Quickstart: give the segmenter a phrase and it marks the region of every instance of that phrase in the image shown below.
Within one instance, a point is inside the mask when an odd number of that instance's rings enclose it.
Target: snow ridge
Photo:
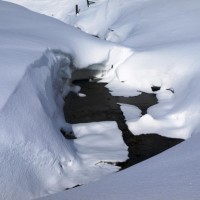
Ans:
[[[33,198],[57,192],[80,184],[84,184],[97,179],[104,175],[117,171],[119,167],[102,162],[106,161],[115,162],[127,160],[127,148],[122,139],[121,133],[114,122],[94,123],[82,125],[77,134],[88,127],[90,127],[86,133],[83,132],[75,141],[65,139],[59,130],[62,129],[69,132],[72,131],[71,125],[65,122],[62,109],[64,103],[63,98],[69,91],[74,89],[70,84],[71,73],[74,67],[72,57],[68,54],[59,50],[53,50],[47,49],[42,57],[29,66],[21,80],[3,108],[0,117],[0,124],[4,124],[4,128],[0,137],[1,141],[1,158],[0,175],[6,174],[7,181],[0,183],[0,190],[3,191],[2,197],[6,199],[21,199],[22,195],[27,198]],[[99,135],[98,142],[93,135],[96,125],[104,133]],[[16,172],[19,176],[19,180],[12,177]],[[10,188],[18,189],[16,192],[9,192]],[[18,181],[22,182],[18,188],[15,187]],[[111,147],[104,149],[105,144]],[[89,130],[93,131],[88,135]],[[94,145],[91,148],[90,142]],[[17,170],[12,166],[16,166]],[[8,125],[12,123],[12,126]],[[112,146],[110,146],[112,140]]]
[[[15,195],[10,197],[6,196],[5,199],[20,199],[20,192],[13,193],[9,191],[12,188],[16,188],[15,186],[18,180],[12,178],[12,174],[17,173],[23,184],[20,184],[18,189],[23,191],[24,196],[31,197],[37,197],[46,190],[51,193],[51,187],[57,185],[58,178],[55,177],[61,173],[60,162],[63,164],[67,164],[70,160],[75,160],[72,148],[70,142],[65,141],[62,135],[58,134],[61,124],[67,127],[67,125],[64,121],[63,115],[61,111],[62,99],[58,91],[52,88],[53,83],[59,79],[57,75],[59,63],[58,60],[51,51],[47,50],[40,59],[28,67],[26,72],[14,91],[1,111],[0,123],[4,125],[4,131],[1,135],[1,156],[1,174],[7,174],[7,179],[13,179],[11,180],[0,184],[1,191],[6,195]],[[17,167],[13,169],[13,165]],[[20,171],[16,172],[16,168]],[[49,176],[49,180],[45,179]],[[12,162],[7,162],[12,159]]]

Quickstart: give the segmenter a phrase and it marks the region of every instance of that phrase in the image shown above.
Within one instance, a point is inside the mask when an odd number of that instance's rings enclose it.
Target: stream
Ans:
[[[109,90],[105,87],[106,83],[100,83],[94,79],[95,80],[88,79],[84,79],[80,80],[74,80],[73,84],[81,87],[80,93],[85,94],[81,96],[71,91],[65,99],[64,112],[66,121],[72,124],[106,121],[116,121],[118,126],[122,133],[123,139],[127,146],[128,146],[129,158],[126,162],[121,163],[117,163],[117,165],[124,169],[158,154],[178,144],[184,140],[178,139],[164,137],[154,133],[136,136],[131,133],[128,128],[126,124],[125,118],[122,111],[121,111],[119,103],[134,105],[141,109],[143,115],[147,113],[147,109],[151,106],[157,104],[157,99],[155,94],[142,93],[138,96],[134,97],[128,97],[112,96],[109,92]]]

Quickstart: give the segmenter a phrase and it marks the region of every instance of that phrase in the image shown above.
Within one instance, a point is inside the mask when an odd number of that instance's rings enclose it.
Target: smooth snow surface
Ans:
[[[125,116],[125,120],[127,121],[134,120],[139,119],[137,118],[141,117],[141,110],[137,107],[133,105],[125,104],[120,103],[120,107],[122,111],[124,116]]]
[[[112,121],[108,122],[100,122],[84,123],[73,125],[72,126],[73,131],[75,135],[78,139],[74,141],[74,145],[76,149],[79,149],[78,154],[82,161],[85,166],[90,165],[88,166],[93,166],[94,174],[95,176],[99,176],[99,174],[104,173],[109,173],[109,171],[114,172],[120,168],[116,166],[109,165],[105,162],[110,162],[114,163],[124,161],[124,158],[128,158],[127,155],[127,147],[123,141],[121,131],[117,128],[117,123]],[[101,168],[106,168],[108,172],[102,172]],[[92,169],[88,167],[89,172],[89,176],[92,170]],[[80,182],[84,180],[80,177]],[[87,179],[88,175],[84,172]],[[99,173],[95,172],[95,171],[99,171]]]
[[[200,175],[199,170],[200,164],[199,159],[200,155],[199,146],[200,135],[196,135],[187,141],[178,145],[167,151],[152,158],[127,169],[114,174],[102,179],[102,180],[64,192],[41,199],[42,200],[67,200],[65,199],[76,200],[80,199],[83,200],[117,200],[130,199],[139,200],[143,199],[148,200],[198,200],[200,195],[199,189],[200,181]]]
[[[86,9],[87,9],[87,1],[85,0],[72,0],[74,1],[68,0],[61,0],[57,1],[51,0],[8,0],[8,2],[12,2],[23,6],[33,11],[38,12],[42,14],[47,15],[51,17],[57,18],[65,22],[69,23],[73,23],[74,19],[76,16],[75,4],[76,5],[78,5],[78,7],[81,12]]]
[[[118,167],[109,164],[95,165],[95,162],[99,163],[113,159],[110,161],[122,161],[127,159],[127,151],[122,140],[121,133],[117,128],[115,124],[111,124],[117,135],[116,134],[113,150],[117,150],[118,156],[111,151],[112,147],[98,154],[102,155],[91,162],[87,163],[85,157],[90,156],[90,153],[87,154],[87,147],[83,147],[84,139],[77,139],[75,143],[71,140],[67,140],[61,135],[60,128],[70,132],[73,127],[65,122],[62,109],[64,103],[63,98],[70,90],[78,92],[79,88],[70,87],[69,82],[72,70],[76,67],[86,67],[95,63],[107,66],[111,61],[115,63],[115,57],[112,58],[111,51],[121,51],[119,47],[102,41],[101,43],[95,38],[85,34],[80,31],[57,20],[41,15],[32,12],[19,6],[6,2],[0,1],[0,87],[1,91],[0,106],[0,164],[0,199],[9,200],[30,199],[42,196],[63,190],[67,188],[99,178],[102,175],[118,170]],[[104,143],[105,138],[99,137],[98,144]],[[87,137],[87,140],[92,140],[95,147],[95,142],[92,135]],[[101,125],[98,130],[101,131]],[[126,51],[126,47],[122,51]]]
[[[139,117],[139,111],[131,117],[131,108],[127,112],[127,106],[122,107],[128,126],[134,134],[149,133],[153,132],[170,137],[178,137],[189,140],[162,154],[139,164],[127,170],[108,177],[101,181],[58,194],[46,199],[110,199],[159,199],[172,199],[176,200],[199,199],[200,194],[199,190],[200,180],[199,171],[200,163],[199,159],[200,153],[200,100],[200,23],[200,0],[101,0],[87,8],[85,1],[77,0],[81,10],[79,15],[75,16],[74,7],[77,2],[66,0],[61,0],[57,2],[50,0],[43,1],[35,0],[10,0],[11,2],[18,3],[40,13],[55,17],[102,39],[97,39],[87,35],[54,19],[32,13],[20,7],[0,1],[0,86],[1,90],[0,107],[1,144],[0,159],[1,163],[0,170],[0,186],[2,199],[20,199],[39,196],[64,189],[66,185],[70,171],[82,167],[76,155],[73,142],[66,141],[59,133],[59,128],[71,129],[70,125],[65,123],[60,110],[62,103],[61,92],[63,96],[72,88],[63,86],[70,77],[73,66],[82,68],[96,64],[104,65],[109,70],[103,80],[108,82],[107,86],[113,95],[124,96],[131,96],[138,95],[140,91],[152,92],[151,86],[162,87],[156,92],[159,103],[149,108],[146,115]]]
[[[121,45],[129,47],[133,49],[134,54],[129,56],[120,66],[114,66],[115,72],[111,71],[109,75],[114,77],[112,80],[107,78],[104,80],[109,80],[108,87],[113,95],[124,96],[133,96],[138,94],[138,91],[152,92],[151,87],[157,86],[162,88],[156,92],[159,104],[155,105],[148,109],[148,114],[131,122],[129,121],[128,126],[134,134],[151,133],[157,133],[169,137],[177,137],[186,139],[199,130],[200,113],[199,94],[200,86],[198,83],[200,79],[199,71],[200,61],[200,50],[200,26],[198,22],[200,18],[200,2],[197,0],[193,0],[189,2],[185,0],[154,0],[146,1],[128,0],[124,1],[118,0],[112,0],[108,1],[100,1],[89,9],[82,12],[77,19],[75,25],[84,31],[110,41],[120,43]]]

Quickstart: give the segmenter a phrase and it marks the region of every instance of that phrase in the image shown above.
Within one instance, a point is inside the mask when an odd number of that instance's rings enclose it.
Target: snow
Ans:
[[[72,127],[65,123],[61,109],[63,103],[61,96],[72,90],[79,92],[79,88],[72,88],[66,83],[75,67],[105,66],[108,70],[102,81],[108,82],[107,86],[113,95],[122,96],[137,96],[141,91],[153,93],[151,86],[158,86],[162,88],[155,92],[159,103],[149,108],[146,115],[140,117],[140,111],[134,107],[127,105],[121,105],[129,129],[136,134],[157,133],[164,136],[188,139],[187,141],[161,154],[123,171],[104,178],[99,181],[45,198],[44,199],[118,199],[177,199],[198,199],[200,181],[199,172],[200,106],[199,102],[200,96],[199,72],[200,60],[199,14],[200,4],[198,0],[140,0],[101,0],[87,8],[85,1],[77,1],[80,6],[81,11],[79,15],[75,15],[74,7],[76,3],[68,0],[61,0],[55,4],[52,0],[45,1],[33,0],[8,0],[22,5],[37,12],[57,18],[63,22],[31,12],[20,7],[0,1],[0,86],[1,90],[0,107],[1,147],[0,154],[0,187],[2,199],[25,199],[37,197],[63,190],[67,186],[77,185],[87,165],[83,159],[84,153],[77,153],[74,146],[81,145],[93,141],[93,137],[89,138],[90,133],[83,131],[84,127],[95,127],[100,124],[77,125]],[[76,134],[87,134],[75,142],[65,140],[59,132],[61,127],[67,130],[75,129]],[[112,140],[120,144],[123,156],[125,156],[125,146],[122,146],[120,132],[112,121],[112,128],[117,131],[118,136]],[[68,23],[90,34],[101,38],[92,37],[63,23]],[[69,179],[72,170],[76,170],[74,182]],[[113,170],[102,161],[106,161],[101,157],[101,164],[107,167],[108,171]],[[110,141],[112,135],[110,130],[108,136]],[[105,127],[100,122],[101,128]],[[98,138],[104,139],[97,134]],[[115,160],[112,156],[108,158]]]
[[[0,1],[0,83],[1,87],[0,110],[0,124],[1,130],[0,139],[1,143],[0,148],[0,190],[1,192],[0,199],[31,199],[64,190],[69,187],[72,187],[83,182],[91,181],[109,173],[116,171],[118,167],[108,164],[96,165],[95,167],[93,163],[100,163],[109,159],[122,161],[127,159],[127,149],[122,140],[121,133],[117,128],[114,122],[110,124],[116,134],[115,139],[113,144],[113,148],[118,151],[118,156],[111,151],[112,147],[103,152],[99,153],[100,158],[94,159],[92,163],[84,162],[83,152],[87,152],[87,147],[83,148],[84,139],[77,139],[76,144],[71,140],[66,140],[60,132],[60,128],[70,132],[73,127],[65,122],[62,109],[64,103],[63,98],[70,90],[78,92],[81,88],[69,86],[72,71],[77,67],[81,68],[86,67],[95,63],[107,66],[111,62],[116,62],[110,53],[115,49],[121,50],[118,46],[101,41],[55,19],[31,12],[25,8],[6,2]],[[97,142],[93,141],[94,147],[96,143],[101,144],[103,138],[101,136]],[[93,136],[87,136],[88,140],[93,140]],[[125,48],[121,51],[126,51]],[[104,131],[104,125],[102,127]]]
[[[199,134],[184,142],[154,157],[118,173],[108,176],[96,182],[64,192],[59,193],[42,199],[43,200],[63,200],[67,199],[74,200],[80,199],[84,200],[103,199],[107,200],[122,199],[133,199],[138,200],[142,199],[169,200],[169,199],[176,200],[186,200],[190,199],[195,200],[199,199],[199,191],[200,177],[199,170],[200,164],[198,159],[200,155],[199,146]]]
[[[149,133],[155,133],[172,138],[177,137],[187,139],[199,129],[199,123],[200,117],[199,112],[200,108],[198,103],[199,93],[198,80],[200,79],[199,74],[199,56],[200,41],[199,35],[200,27],[197,21],[200,17],[199,10],[200,4],[198,0],[194,0],[191,2],[181,0],[173,1],[162,0],[140,1],[128,1],[112,0],[110,1],[100,1],[90,9],[83,11],[76,20],[75,25],[88,33],[97,35],[102,38],[132,48],[133,54],[126,57],[125,61],[116,66],[114,64],[114,70],[108,74],[105,80],[109,82],[107,86],[111,91],[111,95],[124,96],[133,96],[138,95],[140,91],[152,93],[151,86],[158,86],[162,89],[156,92],[159,104],[155,105],[148,109],[148,114],[137,120],[129,121],[128,126],[134,134]],[[97,15],[97,13],[105,13],[105,9],[107,14]],[[96,17],[93,22],[92,14]],[[108,76],[112,77],[109,80]]]
[[[98,161],[107,162],[113,162],[113,163],[117,162],[124,161],[124,158],[128,158],[127,155],[127,147],[123,141],[121,132],[118,128],[116,122],[108,121],[103,122],[97,122],[77,124],[72,125],[73,132],[78,139],[74,141],[74,145],[76,149],[79,149],[78,155],[86,165],[93,166],[96,168]],[[116,168],[119,169],[119,167],[115,166],[108,166],[107,168],[116,172]],[[98,174],[102,171],[98,168],[96,169],[101,171],[94,174]],[[102,168],[105,163],[100,163]],[[85,176],[89,176],[86,174],[85,172]],[[82,181],[84,180],[79,180]]]
[[[78,93],[79,96],[82,97],[86,97],[86,95],[82,93]]]
[[[125,117],[125,119],[126,121],[135,120],[141,117],[141,110],[137,107],[133,105],[125,104],[120,103],[119,106],[120,104],[120,109],[122,110],[123,114]]]
[[[36,0],[32,1],[28,0],[8,0],[8,2],[12,2],[23,6],[33,11],[38,12],[51,17],[57,18],[65,22],[72,23],[73,23],[74,19],[75,16],[76,18],[75,5],[78,5],[81,12],[87,8],[87,2],[82,0],[78,0],[74,1],[66,0],[53,1],[45,0]]]

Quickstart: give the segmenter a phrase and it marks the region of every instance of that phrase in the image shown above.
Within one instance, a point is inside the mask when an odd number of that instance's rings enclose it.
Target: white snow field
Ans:
[[[82,125],[88,132],[81,130],[75,143],[71,140],[66,140],[60,132],[60,128],[70,131],[73,127],[65,122],[62,109],[63,105],[63,98],[69,90],[76,90],[68,84],[72,69],[76,66],[79,67],[85,67],[91,64],[100,63],[110,66],[109,62],[115,62],[111,52],[120,51],[130,51],[114,45],[106,43],[86,34],[55,19],[31,12],[23,7],[6,2],[0,1],[0,86],[1,90],[0,107],[0,177],[0,199],[4,200],[15,199],[32,199],[56,192],[97,179],[112,172],[116,172],[119,168],[106,162],[112,162],[125,161],[127,158],[127,146],[124,144],[121,133],[117,127],[116,122],[106,122]],[[97,135],[95,140],[94,128],[98,128],[99,132],[106,132],[101,136]],[[86,144],[89,140],[93,146]]]
[[[84,0],[75,1],[61,0],[55,5],[53,0],[40,1],[36,0],[9,0],[10,2],[17,3],[37,12],[58,18],[61,22],[29,11],[20,7],[0,1],[0,81],[1,93],[0,104],[1,148],[0,183],[1,199],[30,199],[56,192],[77,184],[88,176],[94,180],[99,173],[84,171],[92,163],[99,163],[106,168],[101,171],[104,175],[113,170],[103,161],[127,158],[126,146],[122,143],[119,130],[114,149],[118,147],[120,152],[119,157],[101,152],[104,157],[92,155],[91,159],[86,156],[95,151],[90,152],[81,145],[93,140],[88,138],[91,132],[78,130],[79,127],[104,126],[103,124],[81,124],[74,127],[77,134],[86,134],[86,139],[79,138],[76,143],[65,140],[59,132],[60,128],[71,129],[70,125],[65,123],[61,109],[63,104],[61,96],[66,94],[71,89],[67,82],[74,66],[82,68],[95,64],[104,64],[108,70],[113,64],[113,69],[109,70],[103,81],[108,81],[107,86],[113,95],[131,96],[138,95],[140,91],[152,92],[151,86],[161,87],[156,93],[159,103],[148,109],[148,113],[141,117],[138,109],[133,106],[121,105],[122,110],[127,120],[127,125],[135,135],[143,133],[157,133],[167,137],[187,139],[187,141],[135,166],[92,183],[43,198],[51,200],[73,199],[90,200],[144,199],[155,200],[197,200],[200,196],[200,144],[200,33],[200,0],[101,0],[87,8]],[[71,24],[87,33],[101,37],[98,39],[90,36],[63,23]],[[79,15],[75,16],[74,5],[79,4],[81,9]],[[116,126],[115,122],[110,122],[115,130]],[[79,149],[81,153],[77,153],[74,149]],[[112,130],[107,138],[112,137]]]

